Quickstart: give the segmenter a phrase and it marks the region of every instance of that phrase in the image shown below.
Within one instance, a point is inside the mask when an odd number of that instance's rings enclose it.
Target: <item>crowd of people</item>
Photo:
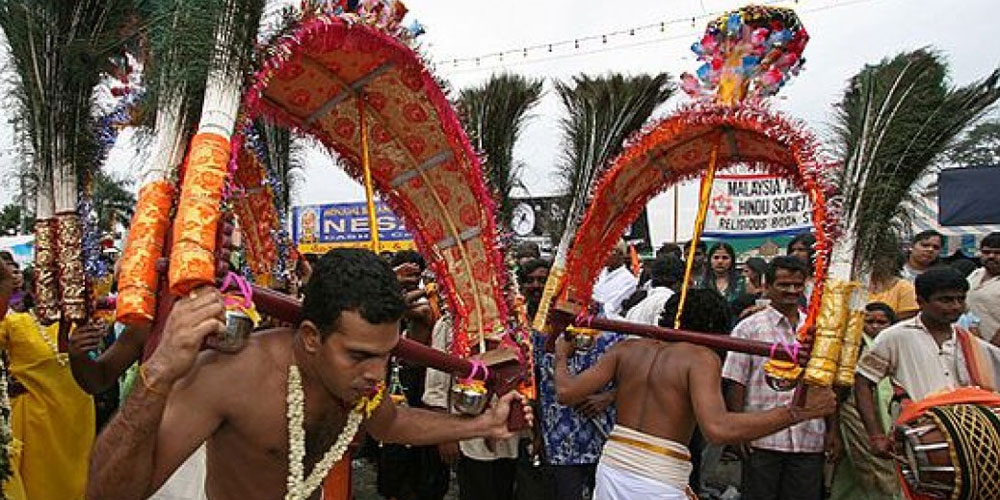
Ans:
[[[854,389],[840,392],[809,390],[803,407],[792,405],[793,391],[780,390],[765,376],[763,357],[602,332],[586,351],[560,336],[553,349],[542,332],[531,331],[533,385],[522,392],[534,395],[532,429],[513,434],[506,429],[506,415],[517,394],[500,395],[480,418],[456,416],[449,397],[456,378],[389,355],[400,336],[446,352],[452,341],[452,319],[421,254],[411,250],[377,256],[365,250],[339,250],[302,264],[303,323],[285,326],[267,318],[238,356],[201,351],[204,339],[225,330],[221,293],[206,288],[179,299],[167,319],[158,350],[145,356],[149,330],[96,321],[72,331],[58,324],[43,326],[33,312],[31,271],[21,269],[9,254],[0,253],[0,308],[8,302],[0,329],[12,413],[11,478],[3,486],[8,499],[140,498],[183,499],[282,497],[281,492],[317,481],[284,475],[295,468],[294,428],[282,433],[292,396],[293,367],[307,408],[299,466],[320,462],[326,448],[346,439],[344,455],[371,462],[377,470],[377,492],[387,500],[441,500],[454,478],[461,499],[687,498],[802,499],[892,499],[902,495],[892,462],[891,424],[901,401],[1000,378],[1000,232],[983,237],[976,266],[944,264],[939,257],[943,236],[930,230],[913,236],[910,248],[873,265],[865,310],[864,345]],[[811,297],[813,236],[796,236],[781,257],[740,259],[726,242],[665,245],[640,266],[629,266],[624,243],[613,249],[593,287],[594,307],[605,317],[673,328],[686,278],[689,289],[680,320],[682,329],[772,343],[793,343]],[[533,245],[518,245],[512,253],[523,319],[536,316],[550,267]],[[354,407],[384,381],[386,403],[375,404],[356,440],[347,434]],[[349,457],[335,466],[323,498],[348,498]],[[739,464],[740,479],[727,481],[721,469]]]

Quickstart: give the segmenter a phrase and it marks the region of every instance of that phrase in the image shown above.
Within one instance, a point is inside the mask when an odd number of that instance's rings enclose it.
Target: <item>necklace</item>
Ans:
[[[68,354],[59,352],[58,345],[56,341],[48,334],[47,330],[37,319],[33,314],[32,318],[44,342],[49,346],[57,361],[62,366],[66,366],[68,363]]]
[[[305,433],[304,426],[304,406],[305,398],[300,375],[298,368],[294,364],[289,366],[286,402],[286,414],[288,421],[289,447],[289,471],[286,483],[288,489],[284,500],[306,500],[320,485],[334,464],[342,459],[348,447],[353,440],[363,419],[370,416],[382,401],[385,387],[384,383],[380,383],[374,396],[362,398],[351,411],[341,433],[322,458],[314,467],[308,478],[304,477]]]

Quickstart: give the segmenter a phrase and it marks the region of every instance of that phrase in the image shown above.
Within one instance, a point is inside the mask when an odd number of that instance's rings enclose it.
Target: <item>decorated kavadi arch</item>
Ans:
[[[375,227],[373,194],[376,190],[407,225],[438,280],[455,325],[453,353],[465,359],[475,350],[485,352],[487,339],[509,344],[525,342],[503,291],[508,282],[495,227],[494,204],[481,171],[480,164],[449,101],[416,52],[404,42],[412,41],[412,32],[398,24],[406,8],[397,2],[360,6],[357,11],[346,12],[338,6],[305,10],[300,20],[264,49],[263,62],[243,95],[231,142],[220,134],[198,134],[193,140],[181,175],[184,188],[179,197],[166,179],[153,195],[141,196],[136,212],[134,251],[126,250],[126,262],[134,261],[129,281],[118,301],[118,319],[127,324],[148,323],[163,312],[166,294],[154,294],[164,286],[157,260],[161,253],[169,257],[169,289],[174,296],[225,278],[225,244],[220,223],[220,207],[230,206],[239,219],[251,272],[260,284],[288,259],[287,236],[283,229],[255,121],[271,121],[314,138],[335,154],[347,172],[367,187],[371,227]],[[299,314],[295,301],[259,287],[283,304],[283,313],[264,312],[291,321]],[[172,242],[160,243],[172,224]],[[377,231],[371,231],[374,249],[378,250]]]
[[[837,195],[832,174],[837,164],[820,156],[818,143],[803,125],[769,109],[764,99],[773,94],[800,69],[808,36],[793,10],[779,8],[750,6],[724,14],[710,23],[702,39],[692,47],[704,64],[695,75],[682,75],[682,88],[697,100],[642,131],[629,142],[596,183],[590,203],[567,254],[558,258],[546,286],[546,295],[535,319],[535,328],[547,328],[550,306],[565,316],[586,314],[594,283],[612,249],[651,198],[681,181],[701,178],[698,215],[695,222],[694,239],[700,238],[709,202],[713,179],[718,171],[737,166],[746,166],[787,179],[808,195],[813,205],[812,220],[817,241],[814,272],[815,284],[806,321],[797,338],[802,343],[820,315],[832,242],[839,229],[839,219],[830,202]],[[828,354],[823,364],[805,378],[829,387],[841,363],[840,350],[833,354],[817,336],[818,346]],[[794,363],[773,359],[768,364],[768,374],[789,381],[798,379],[802,370]],[[674,327],[679,326],[694,257],[689,255],[678,317]],[[856,350],[843,361],[851,373],[844,383],[852,383]],[[839,342],[843,339],[843,325],[838,324],[830,339]],[[798,345],[783,346],[792,359],[798,358]],[[819,364],[822,358],[814,355],[812,363]],[[840,294],[840,306],[848,297]]]
[[[246,96],[244,107],[249,119],[264,117],[312,136],[335,152],[348,173],[365,183],[364,164],[370,165],[370,182],[414,234],[417,245],[446,289],[457,332],[454,350],[457,354],[468,356],[471,342],[484,338],[502,339],[506,330],[508,309],[503,293],[506,270],[497,244],[493,202],[482,175],[479,161],[445,95],[414,51],[383,31],[359,23],[351,24],[336,16],[323,16],[305,20],[295,31],[279,40]]]

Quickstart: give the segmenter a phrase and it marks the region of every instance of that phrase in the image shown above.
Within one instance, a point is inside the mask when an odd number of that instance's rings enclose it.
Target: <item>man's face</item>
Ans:
[[[807,264],[808,266],[810,263],[810,248],[805,243],[801,242],[796,242],[790,247],[790,251],[789,255],[794,257]]]
[[[540,302],[549,271],[547,267],[538,267],[526,275],[524,281],[521,285],[522,291],[528,303],[536,305]]]
[[[922,315],[930,319],[939,323],[953,323],[957,321],[966,310],[966,292],[958,290],[943,290],[932,293],[928,299],[918,296],[917,300],[921,310]]]
[[[864,333],[870,337],[874,338],[884,329],[891,325],[890,319],[885,312],[876,310],[877,311],[866,311],[864,319]]]
[[[1000,275],[1000,248],[993,247],[981,246],[980,250],[981,256],[981,263],[988,273],[992,276]]]
[[[712,254],[710,262],[713,271],[720,273],[728,272],[732,267],[733,264],[732,259],[728,252],[722,249],[719,249]]]
[[[942,245],[941,237],[933,236],[916,242],[915,242],[911,250],[911,259],[918,264],[926,266],[931,265],[939,256]]]
[[[399,321],[376,324],[368,323],[357,311],[343,311],[332,333],[321,343],[317,353],[317,370],[323,385],[329,393],[351,406],[364,396],[372,394],[378,383],[384,380],[390,351],[395,347],[399,339]]]
[[[772,283],[767,283],[767,294],[773,305],[790,307],[798,305],[804,291],[806,278],[804,274],[798,271],[778,268],[776,272],[775,278]]]

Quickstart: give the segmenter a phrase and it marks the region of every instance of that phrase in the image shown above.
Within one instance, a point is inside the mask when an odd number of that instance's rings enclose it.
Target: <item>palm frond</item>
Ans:
[[[154,110],[162,103],[174,101],[179,107],[185,130],[193,129],[200,115],[206,80],[213,61],[223,61],[226,74],[243,75],[251,68],[258,29],[265,0],[147,0],[149,4],[145,29],[149,42],[149,48],[143,73],[143,85],[146,90],[142,115],[151,119],[155,116]]]
[[[643,126],[657,107],[666,102],[676,89],[665,72],[655,75],[624,76],[619,74],[596,77],[582,75],[574,77],[570,83],[556,82],[556,89],[567,111],[567,116],[562,119],[563,150],[556,175],[561,183],[561,208],[566,217],[559,232],[565,235],[567,228],[572,228],[582,213],[597,178],[609,161],[621,152],[625,140]]]
[[[32,159],[43,185],[54,177],[70,189],[62,189],[63,208],[74,209],[76,175],[85,175],[94,169],[97,149],[92,102],[94,89],[113,64],[113,58],[124,45],[133,41],[133,35],[128,28],[135,14],[136,2],[125,0],[2,0],[0,4],[0,26],[3,30],[11,57],[13,90],[18,106],[17,118],[23,120],[25,131],[32,146]]]
[[[543,81],[510,74],[494,75],[483,85],[462,90],[459,95],[458,106],[466,131],[477,150],[485,155],[484,168],[487,179],[498,198],[499,219],[504,227],[508,227],[513,206],[510,192],[524,186],[520,176],[523,164],[514,160],[513,151],[524,125],[529,117],[528,111],[538,103],[542,95]]]
[[[1000,119],[994,118],[979,123],[965,134],[948,150],[948,160],[962,167],[985,166],[992,166],[1000,164]]]
[[[887,245],[895,245],[908,222],[904,203],[916,182],[933,169],[949,146],[961,132],[977,120],[1000,96],[1000,69],[983,79],[961,88],[950,88],[948,81],[948,69],[940,56],[927,48],[905,53],[864,68],[850,80],[842,102],[837,105],[836,133],[845,164],[840,181],[841,192],[845,193],[845,213],[849,231],[854,237],[854,268],[865,273],[877,257],[891,250]]]

